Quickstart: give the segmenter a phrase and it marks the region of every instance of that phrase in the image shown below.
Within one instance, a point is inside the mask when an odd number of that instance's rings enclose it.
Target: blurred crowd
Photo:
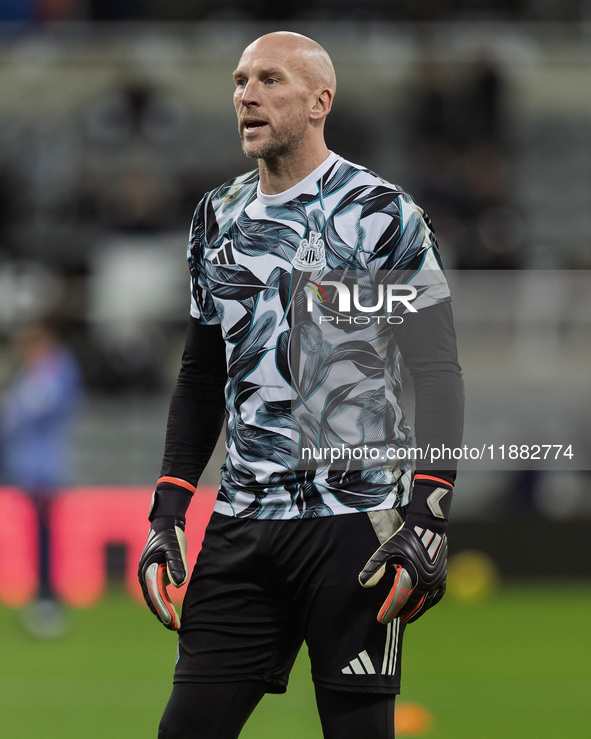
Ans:
[[[12,133],[11,145],[0,164],[0,281],[4,287],[0,299],[0,331],[6,336],[22,317],[33,319],[48,314],[60,320],[82,359],[91,385],[105,390],[154,389],[161,367],[149,367],[137,361],[142,352],[133,340],[120,347],[113,337],[107,342],[89,331],[90,313],[96,318],[91,302],[92,281],[101,267],[95,262],[108,254],[107,246],[120,238],[128,245],[175,234],[180,245],[187,234],[193,209],[205,190],[231,173],[191,167],[190,122],[181,102],[148,81],[133,79],[103,94],[64,127],[43,126],[43,121],[30,120],[28,125]],[[185,160],[174,156],[183,145]],[[169,317],[164,309],[159,317],[163,322]],[[133,293],[133,283],[122,288]]]
[[[411,118],[412,145],[418,162],[416,182],[410,183],[411,190],[436,224],[438,237],[445,246],[447,263],[455,269],[512,269],[528,266],[528,255],[524,245],[524,228],[521,215],[512,195],[510,159],[511,139],[503,76],[498,67],[490,60],[483,58],[469,71],[460,85],[448,92],[441,77],[440,68],[435,62],[425,63],[417,83],[418,99]]]
[[[546,0],[540,3],[533,0],[410,0],[389,3],[382,0],[366,0],[362,3],[351,0],[262,0],[3,0],[0,19],[33,22],[76,20],[114,21],[129,20],[163,20],[188,21],[210,19],[227,19],[248,18],[256,20],[350,18],[355,20],[374,19],[380,20],[441,21],[481,18],[511,20],[580,20],[589,13],[587,0]]]

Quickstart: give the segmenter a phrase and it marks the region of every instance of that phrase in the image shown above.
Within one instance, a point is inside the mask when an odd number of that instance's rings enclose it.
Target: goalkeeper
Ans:
[[[403,629],[437,603],[445,591],[448,519],[456,471],[385,461],[379,464],[298,464],[312,440],[343,441],[351,435],[384,450],[391,443],[400,451],[414,446],[460,446],[464,395],[448,290],[433,232],[425,214],[404,191],[326,148],[323,131],[337,83],[327,51],[309,38],[281,31],[262,36],[245,49],[234,73],[234,102],[244,154],[257,161],[257,168],[203,196],[193,219],[188,253],[192,284],[191,315],[180,372],[171,402],[162,469],[149,514],[150,530],[138,573],[147,604],[165,627],[178,632],[178,653],[172,693],[160,723],[160,739],[235,738],[265,692],[284,693],[292,664],[304,641],[308,646],[320,722],[327,739],[391,739],[394,735],[394,701],[399,689]],[[327,319],[341,293],[334,276],[353,272],[370,281],[401,270],[414,287],[412,304],[401,303],[395,332],[373,321],[331,343],[313,320],[319,309]],[[216,502],[186,594],[180,619],[165,589],[185,583],[190,575],[184,530],[192,496],[226,419],[226,453]],[[413,379],[415,394],[415,442],[401,407],[400,354]],[[310,284],[325,299],[320,308],[310,300]]]

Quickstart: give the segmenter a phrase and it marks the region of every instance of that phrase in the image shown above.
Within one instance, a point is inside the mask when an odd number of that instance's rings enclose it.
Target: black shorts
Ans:
[[[392,534],[402,521],[395,510],[296,520],[250,520],[212,514],[183,604],[175,682],[263,681],[267,692],[285,692],[289,673],[304,639],[308,646],[314,683],[335,690],[397,694],[400,689],[400,665],[403,628],[397,619],[386,627],[377,621],[378,612],[394,581],[388,574],[372,590],[360,587],[357,575],[383,540]]]

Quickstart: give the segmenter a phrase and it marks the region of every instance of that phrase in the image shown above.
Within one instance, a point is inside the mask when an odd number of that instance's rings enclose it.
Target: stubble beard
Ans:
[[[286,142],[267,141],[259,145],[251,145],[242,143],[242,148],[243,152],[248,158],[265,160],[266,161],[273,160],[286,154],[291,150],[291,146]]]
[[[272,161],[295,152],[299,149],[305,134],[303,126],[295,121],[288,129],[279,134],[269,136],[266,141],[259,144],[246,142],[242,138],[242,148],[243,152],[248,158],[266,161]]]

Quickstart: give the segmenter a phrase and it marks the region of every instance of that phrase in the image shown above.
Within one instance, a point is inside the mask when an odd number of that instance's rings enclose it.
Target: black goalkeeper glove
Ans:
[[[170,584],[178,588],[187,582],[189,573],[186,556],[187,543],[184,531],[185,527],[185,515],[195,488],[185,481],[175,478],[163,477],[158,480],[148,518],[151,523],[148,540],[139,560],[138,577],[144,598],[149,608],[168,629],[176,631],[180,628],[180,619],[166,591],[166,587]]]
[[[416,474],[414,480],[413,496],[403,525],[381,545],[367,563],[359,575],[360,584],[367,588],[375,586],[384,575],[389,566],[396,570],[393,587],[378,613],[378,621],[386,624],[398,617],[404,625],[416,620],[430,608],[438,603],[445,593],[447,570],[447,522],[453,494],[453,485],[447,481],[430,475]]]

